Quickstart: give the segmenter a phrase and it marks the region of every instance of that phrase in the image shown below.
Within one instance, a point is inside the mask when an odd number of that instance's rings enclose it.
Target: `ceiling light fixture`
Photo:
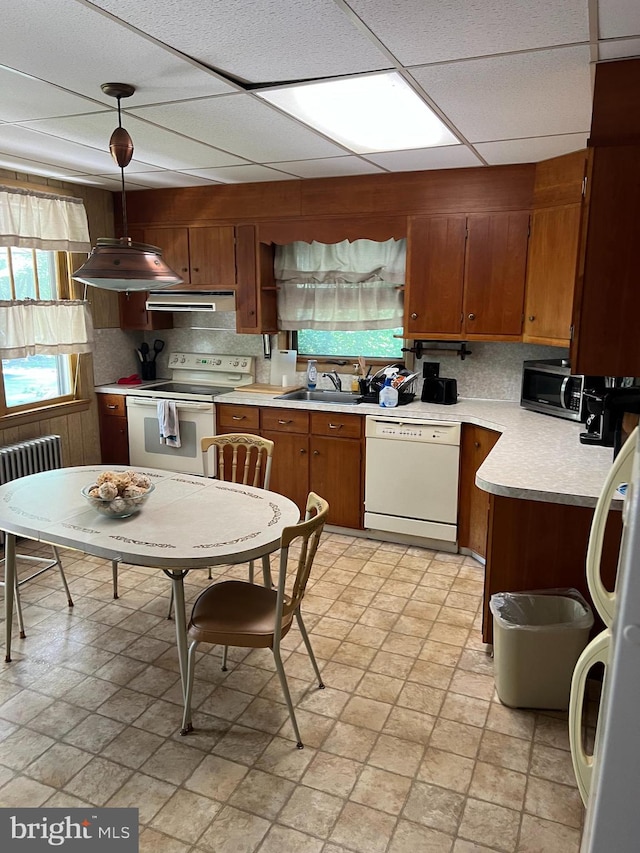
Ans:
[[[397,72],[384,72],[338,79],[311,82],[260,90],[254,93],[356,153],[363,154],[460,144],[459,140]]]
[[[121,99],[129,97],[135,92],[135,86],[123,83],[105,83],[100,87],[104,93],[117,99],[118,109],[118,126],[111,135],[109,146],[111,155],[121,171],[122,230],[124,235],[119,239],[99,238],[87,260],[72,276],[74,280],[100,288],[116,291],[133,291],[158,290],[182,283],[183,279],[163,261],[161,249],[148,244],[133,242],[128,236],[128,229],[124,175],[124,169],[131,161],[134,150],[133,142],[127,130],[121,124]]]

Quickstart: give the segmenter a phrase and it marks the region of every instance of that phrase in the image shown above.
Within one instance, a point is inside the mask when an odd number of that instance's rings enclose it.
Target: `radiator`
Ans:
[[[25,476],[62,467],[62,455],[61,440],[59,435],[48,435],[0,447],[0,485]]]
[[[48,435],[0,447],[0,485],[4,484],[27,475],[55,469],[62,467],[62,455],[61,440],[59,435]],[[4,546],[4,533],[0,531],[0,546]]]

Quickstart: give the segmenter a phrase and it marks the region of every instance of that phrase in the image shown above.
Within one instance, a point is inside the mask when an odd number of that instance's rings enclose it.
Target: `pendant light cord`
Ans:
[[[124,166],[120,165],[121,173],[121,194],[122,212],[123,232],[123,236],[126,241],[128,238],[128,225],[126,203],[124,171]],[[122,129],[121,114],[121,95],[117,96],[118,114],[119,129]]]

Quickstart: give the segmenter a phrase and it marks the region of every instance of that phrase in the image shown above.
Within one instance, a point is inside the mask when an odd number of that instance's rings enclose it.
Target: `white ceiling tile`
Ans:
[[[232,151],[245,159],[263,163],[344,155],[344,149],[332,143],[250,95],[241,94],[135,109],[136,115],[167,127],[179,128],[187,135],[227,151]]]
[[[413,65],[589,41],[587,0],[538,0],[534,4],[528,0],[484,0],[473,2],[466,0],[442,0],[426,3],[422,0],[403,0],[399,2],[384,0],[349,0],[349,4],[354,10],[404,65]]]
[[[95,4],[202,62],[250,82],[269,82],[337,75],[388,68],[389,62],[384,54],[358,29],[333,0],[296,0],[290,3],[274,0],[139,0],[94,0]]]
[[[640,54],[640,37],[633,39],[617,39],[609,41],[603,41],[599,42],[599,58],[603,60],[638,57]]]
[[[88,111],[100,109],[101,105],[47,83],[25,75],[0,65],[0,89],[2,96],[0,103],[0,120],[13,122],[57,116],[84,113]]]
[[[32,160],[9,154],[0,153],[0,168],[10,170],[29,173],[46,177],[57,178],[68,178],[75,180],[80,173],[74,170]]]
[[[73,182],[85,185],[94,186],[109,190],[113,192],[121,192],[121,184],[119,179],[113,178],[103,175],[95,175],[88,174],[74,177]],[[125,186],[125,192],[127,193],[136,189],[145,189],[146,187],[142,185],[138,185],[134,180],[126,179]]]
[[[531,162],[536,162],[586,148],[589,133],[579,133],[554,136],[480,143],[475,146],[480,154],[484,157],[489,165],[498,165]]]
[[[132,180],[140,187],[154,188],[171,187],[185,187],[198,186],[211,183],[211,184],[220,183],[219,181],[211,180],[180,172],[165,170],[160,171],[146,172],[140,172],[136,173],[132,176]],[[129,181],[125,174],[125,180],[128,186]]]
[[[598,22],[599,38],[604,39],[626,36],[640,36],[640,5],[637,0],[598,0]]]
[[[132,115],[127,114],[122,116],[122,123],[132,137],[136,161],[172,170],[203,167],[235,165],[244,163],[242,159],[155,126]],[[117,126],[117,114],[106,113],[45,120],[28,123],[27,127],[59,137],[80,142],[81,144],[107,150],[111,133]],[[117,169],[117,165],[111,161],[113,168]]]
[[[189,174],[209,180],[224,183],[262,182],[267,181],[290,180],[296,179],[294,175],[285,174],[284,172],[268,168],[262,165],[248,165],[244,166],[228,167],[216,169],[206,169],[190,170]]]
[[[0,55],[3,64],[103,102],[113,103],[113,99],[103,94],[99,87],[103,82],[124,81],[136,86],[137,90],[130,101],[137,104],[157,102],[183,97],[187,91],[191,97],[232,91],[233,87],[219,80],[209,72],[114,21],[100,12],[74,0],[21,0],[16,3],[3,3],[0,33]],[[206,38],[215,41],[210,30]],[[173,25],[183,17],[180,12]]]
[[[71,169],[88,173],[96,171],[108,173],[116,168],[108,150],[101,151],[64,139],[57,139],[53,137],[22,126],[5,124],[0,126],[0,152]]]
[[[308,179],[313,178],[332,177],[350,175],[379,173],[383,171],[372,163],[354,156],[339,157],[281,162],[273,165],[280,169],[298,177]]]
[[[367,159],[393,172],[456,168],[483,165],[469,148],[463,145],[456,145],[443,147],[387,152],[377,154],[367,155]]]
[[[464,136],[471,142],[583,132],[589,129],[592,102],[588,46],[557,49],[459,62],[444,65],[411,69],[412,75]]]

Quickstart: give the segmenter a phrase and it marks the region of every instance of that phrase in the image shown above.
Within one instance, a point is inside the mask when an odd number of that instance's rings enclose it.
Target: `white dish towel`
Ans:
[[[157,406],[157,412],[159,425],[160,443],[176,448],[181,448],[181,443],[179,429],[179,419],[175,401],[171,400],[159,400]]]

